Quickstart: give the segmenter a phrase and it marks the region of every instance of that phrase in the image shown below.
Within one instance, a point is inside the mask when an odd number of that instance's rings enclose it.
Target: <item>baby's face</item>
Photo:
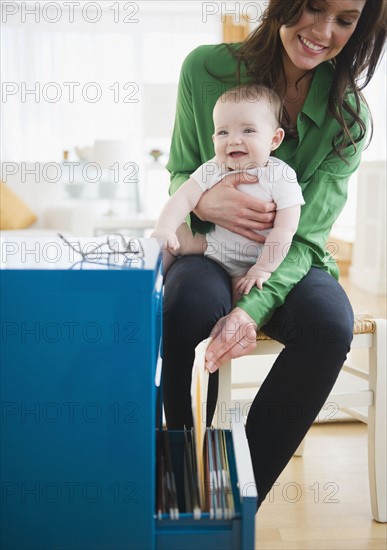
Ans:
[[[277,128],[275,118],[268,100],[263,98],[259,99],[244,100],[227,98],[227,100],[218,100],[213,112],[215,131],[213,137],[215,152],[218,162],[232,170],[243,170],[266,165],[272,150],[279,146],[282,139],[278,142],[276,135]]]

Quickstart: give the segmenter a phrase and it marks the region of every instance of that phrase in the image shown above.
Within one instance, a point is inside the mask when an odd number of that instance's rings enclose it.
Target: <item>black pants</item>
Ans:
[[[319,269],[313,268],[289,293],[283,306],[277,309],[268,323],[261,328],[266,334],[285,345],[255,397],[248,416],[246,428],[260,504],[304,437],[328,396],[348,353],[353,333],[353,312],[345,292],[333,277]],[[191,374],[195,346],[208,336],[214,324],[231,310],[231,287],[229,277],[221,266],[209,259],[198,256],[187,256],[179,259],[170,269],[165,280],[163,359],[163,386],[165,414],[169,430],[192,426],[190,392]],[[210,378],[207,414],[210,423],[216,406],[218,377],[215,372]]]

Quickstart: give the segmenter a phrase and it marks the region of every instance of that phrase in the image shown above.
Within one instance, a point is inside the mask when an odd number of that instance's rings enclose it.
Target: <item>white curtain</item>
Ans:
[[[143,154],[143,109],[159,110],[161,106],[154,97],[151,105],[145,105],[141,84],[176,85],[182,61],[187,53],[199,44],[220,42],[221,38],[221,24],[218,16],[214,16],[203,22],[202,3],[195,1],[162,3],[141,1],[135,2],[90,2],[101,10],[101,18],[94,24],[87,22],[80,6],[74,10],[74,23],[69,23],[69,9],[64,2],[48,2],[53,6],[45,13],[44,6],[47,2],[12,2],[19,5],[17,13],[3,18],[1,42],[2,60],[2,134],[3,138],[2,161],[61,161],[63,150],[93,144],[96,139],[122,139],[130,142],[134,160]],[[36,4],[38,15],[30,14],[22,21],[23,6],[31,10]],[[49,24],[48,19],[54,19],[58,8],[61,16],[57,22]],[[95,17],[95,10],[90,8],[88,18]],[[25,92],[36,88],[36,96]],[[93,103],[97,91],[102,97]],[[72,103],[70,96],[71,88],[75,95]],[[58,93],[63,95],[58,101],[54,101]],[[169,127],[164,137],[170,138]]]

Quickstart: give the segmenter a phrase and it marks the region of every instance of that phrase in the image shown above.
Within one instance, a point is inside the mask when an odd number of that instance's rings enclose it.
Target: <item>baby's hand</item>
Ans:
[[[263,283],[267,281],[270,277],[272,273],[264,271],[254,266],[246,273],[246,274],[239,279],[235,285],[235,290],[242,294],[248,294],[253,286],[256,286],[260,289],[262,289]]]
[[[171,230],[167,228],[157,228],[152,232],[151,237],[156,238],[159,242],[162,249],[166,249],[172,251],[177,251],[180,246],[176,233]]]

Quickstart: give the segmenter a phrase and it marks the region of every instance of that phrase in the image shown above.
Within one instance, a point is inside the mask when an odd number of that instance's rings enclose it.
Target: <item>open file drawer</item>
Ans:
[[[156,520],[156,550],[194,550],[211,548],[211,550],[254,550],[255,517],[257,502],[257,497],[249,450],[242,418],[239,411],[230,411],[233,419],[231,425],[232,431],[226,431],[226,437],[229,454],[232,485],[236,503],[236,514],[234,518],[225,520],[210,519],[208,514],[203,514],[200,520],[193,519],[192,514],[182,513],[178,520],[172,520],[167,516]],[[183,442],[183,432],[170,432],[172,460],[175,452],[180,453]],[[179,475],[177,471],[177,483],[179,486]]]

